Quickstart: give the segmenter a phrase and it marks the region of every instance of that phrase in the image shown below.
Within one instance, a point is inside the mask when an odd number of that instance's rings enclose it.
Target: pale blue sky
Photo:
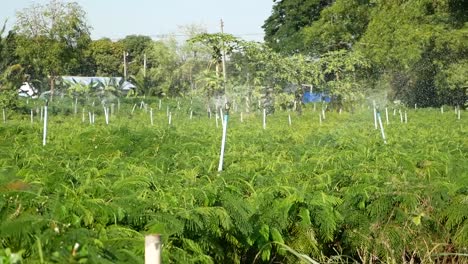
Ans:
[[[202,24],[210,33],[219,32],[220,28],[220,19],[224,19],[224,31],[247,40],[255,40],[259,41],[263,39],[263,31],[261,27],[270,14],[273,6],[273,0],[152,0],[74,0],[81,5],[86,12],[89,23],[92,27],[92,38],[97,39],[103,37],[108,37],[112,39],[120,39],[127,35],[134,34],[150,35],[156,38],[162,34],[177,33],[179,26],[194,24]],[[27,7],[34,3],[45,4],[49,0],[1,0],[0,9],[0,23],[8,18],[8,26],[11,27],[14,22],[15,12]]]

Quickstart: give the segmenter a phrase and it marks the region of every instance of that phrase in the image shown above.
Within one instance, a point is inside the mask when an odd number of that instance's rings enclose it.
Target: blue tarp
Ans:
[[[307,103],[320,102],[324,101],[325,102],[330,102],[331,100],[331,98],[327,95],[323,93],[317,93],[305,92],[303,98],[303,103]]]

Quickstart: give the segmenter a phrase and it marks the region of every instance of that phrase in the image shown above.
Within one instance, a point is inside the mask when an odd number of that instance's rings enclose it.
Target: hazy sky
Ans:
[[[157,38],[162,34],[178,33],[178,26],[193,24],[202,24],[210,33],[219,32],[220,28],[220,18],[224,20],[224,31],[247,40],[255,40],[259,41],[263,39],[263,31],[261,27],[270,14],[273,6],[273,0],[74,0],[81,5],[86,12],[89,23],[92,27],[92,38],[97,39],[103,37],[108,37],[112,39],[119,39],[131,34],[138,34],[147,35]],[[0,0],[0,23],[7,19],[9,28],[14,22],[16,12],[30,6],[33,3],[47,4],[49,0]]]

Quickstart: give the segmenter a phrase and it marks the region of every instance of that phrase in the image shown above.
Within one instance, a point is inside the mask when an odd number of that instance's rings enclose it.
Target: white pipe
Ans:
[[[266,129],[266,110],[264,107],[263,112],[263,129]]]
[[[386,143],[387,145],[387,143],[385,135],[383,126],[381,118],[380,113],[377,113],[379,125],[380,126],[381,134],[385,145]]]
[[[386,124],[389,125],[389,121],[388,108],[385,108],[386,118]]]
[[[153,120],[153,110],[151,107],[150,112],[150,122],[152,126],[154,125]]]
[[[290,127],[292,123],[291,119],[291,115],[289,114],[288,114],[288,122]]]
[[[223,163],[225,147],[227,130],[228,120],[228,114],[225,114],[224,117],[224,121],[222,138],[221,147],[219,164],[218,168],[218,172],[221,172],[223,169]]]
[[[44,120],[43,137],[43,146],[47,145],[46,144],[47,130],[47,118],[48,120],[47,104],[44,108]]]
[[[378,129],[377,120],[377,111],[375,105],[373,108],[374,119],[374,123],[375,129]]]
[[[161,264],[161,253],[162,245],[160,235],[156,234],[152,235],[149,235],[145,236],[145,264]]]
[[[31,124],[35,123],[34,122],[33,114],[33,110],[31,109],[30,115],[31,119]]]

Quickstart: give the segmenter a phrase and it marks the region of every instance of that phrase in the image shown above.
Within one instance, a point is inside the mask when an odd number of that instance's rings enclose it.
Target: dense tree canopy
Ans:
[[[347,0],[325,1],[307,0],[303,1],[291,0],[276,1],[272,14],[265,22],[265,42],[276,51],[287,53],[299,52],[317,58],[331,51],[346,50],[351,53],[360,52],[372,65],[361,77],[367,85],[383,92],[388,92],[388,99],[399,99],[409,104],[417,104],[421,106],[434,106],[442,104],[453,104],[462,105],[466,103],[468,82],[466,66],[468,57],[468,26],[467,22],[468,6],[466,1],[455,0],[389,1]]]
[[[45,5],[34,4],[30,7],[18,12],[15,29],[18,35],[17,53],[21,62],[25,67],[27,72],[31,74],[34,78],[40,78],[48,76],[51,86],[52,95],[57,76],[69,74],[77,74],[86,72],[85,65],[85,58],[83,51],[91,41],[90,34],[90,27],[87,23],[84,10],[78,4],[73,2],[67,3],[56,0],[54,0]]]

